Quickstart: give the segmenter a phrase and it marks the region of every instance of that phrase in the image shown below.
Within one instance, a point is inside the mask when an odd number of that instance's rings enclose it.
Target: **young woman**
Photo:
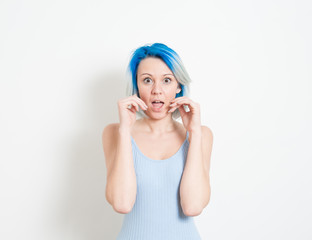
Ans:
[[[102,135],[103,147],[106,161],[107,173],[106,198],[116,212],[125,214],[123,224],[117,238],[119,240],[131,239],[136,240],[184,240],[182,239],[193,240],[201,239],[192,217],[199,215],[207,205],[210,199],[210,182],[209,175],[213,136],[210,128],[201,124],[200,105],[188,97],[190,79],[177,53],[166,45],[159,43],[141,46],[133,52],[128,68],[131,78],[128,84],[128,96],[118,101],[119,118],[120,122],[107,125],[104,129]],[[176,121],[181,116],[183,124]],[[142,118],[136,118],[137,113]]]

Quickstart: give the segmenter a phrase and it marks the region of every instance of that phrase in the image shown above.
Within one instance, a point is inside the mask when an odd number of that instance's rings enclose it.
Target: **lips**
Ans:
[[[152,103],[153,107],[157,108],[161,108],[163,105],[163,103]]]
[[[152,101],[153,110],[159,111],[162,107],[164,104],[164,102],[160,100],[156,100]]]

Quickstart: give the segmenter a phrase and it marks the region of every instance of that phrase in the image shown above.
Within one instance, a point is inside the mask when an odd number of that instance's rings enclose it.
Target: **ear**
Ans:
[[[180,86],[176,89],[176,93],[179,93],[181,91],[181,87]]]

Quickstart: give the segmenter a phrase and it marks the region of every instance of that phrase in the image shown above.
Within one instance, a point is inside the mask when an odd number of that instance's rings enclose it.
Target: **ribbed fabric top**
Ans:
[[[200,240],[201,238],[197,230],[196,226],[192,217],[184,215],[180,203],[179,187],[185,164],[189,145],[188,136],[187,132],[186,138],[179,150],[172,157],[162,160],[155,160],[146,156],[141,152],[131,135],[133,157],[137,183],[137,191],[136,200],[131,212],[125,214],[122,225],[121,230],[117,236],[117,240]]]

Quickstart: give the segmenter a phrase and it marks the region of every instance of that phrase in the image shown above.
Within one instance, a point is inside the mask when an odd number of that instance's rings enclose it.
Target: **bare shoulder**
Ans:
[[[207,126],[203,125],[201,127],[202,132],[202,136],[204,140],[208,140],[208,142],[213,140],[213,134],[212,130]]]
[[[105,144],[109,142],[111,142],[111,138],[115,136],[117,129],[118,131],[119,123],[111,123],[107,125],[106,125],[103,130],[102,133],[102,139],[103,145],[105,142]]]

